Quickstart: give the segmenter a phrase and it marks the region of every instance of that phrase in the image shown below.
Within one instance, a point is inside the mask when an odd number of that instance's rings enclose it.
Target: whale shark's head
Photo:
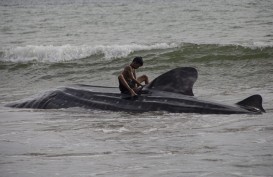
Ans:
[[[165,91],[169,92],[182,94],[192,96],[194,96],[192,89],[195,82],[196,82],[198,75],[198,73],[196,69],[191,67],[181,67],[174,69],[167,72],[161,75],[155,79],[149,84],[145,87],[145,89],[150,90],[154,90]]]

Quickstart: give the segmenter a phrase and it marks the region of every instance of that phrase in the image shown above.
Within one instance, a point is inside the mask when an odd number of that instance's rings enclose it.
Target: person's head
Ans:
[[[135,69],[137,69],[142,66],[143,66],[143,61],[142,57],[135,57],[132,62],[131,66]]]

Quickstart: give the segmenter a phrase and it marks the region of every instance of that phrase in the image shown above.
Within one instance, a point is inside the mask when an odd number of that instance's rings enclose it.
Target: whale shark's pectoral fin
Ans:
[[[195,82],[197,80],[198,74],[196,69],[191,67],[181,67],[174,69],[163,74],[158,77],[151,82],[146,88],[153,90],[168,91],[166,92],[178,93],[186,95],[194,96],[192,89]]]
[[[260,95],[256,94],[258,95],[253,95],[237,103],[236,104],[243,107],[244,108],[248,110],[253,111],[255,109],[259,112],[265,112],[265,111],[262,105],[262,99],[261,95]]]

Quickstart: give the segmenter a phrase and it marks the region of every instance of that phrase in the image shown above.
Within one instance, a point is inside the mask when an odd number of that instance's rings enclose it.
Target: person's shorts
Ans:
[[[119,88],[121,92],[121,93],[126,94],[130,94],[130,91],[122,84],[120,80],[119,81]],[[135,88],[136,83],[133,81],[129,81],[131,82],[128,82],[129,87],[131,88]]]

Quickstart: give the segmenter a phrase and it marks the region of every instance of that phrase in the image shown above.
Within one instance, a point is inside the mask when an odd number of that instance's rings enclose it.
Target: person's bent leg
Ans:
[[[145,85],[150,83],[149,82],[149,81],[147,76],[145,75],[143,75],[139,77],[138,76],[137,81],[140,83],[145,82]]]

